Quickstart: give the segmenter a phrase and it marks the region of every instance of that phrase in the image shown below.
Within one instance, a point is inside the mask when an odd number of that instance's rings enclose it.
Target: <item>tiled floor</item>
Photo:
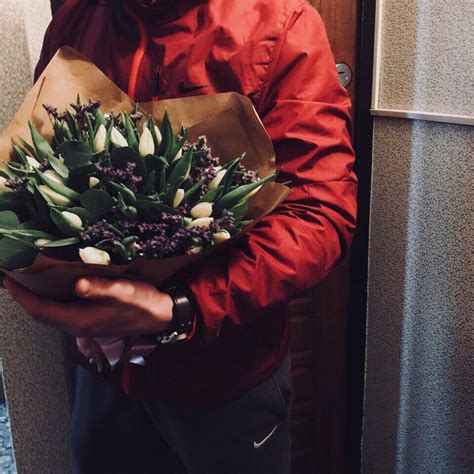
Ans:
[[[4,401],[0,400],[0,474],[16,474],[17,472],[12,449],[10,431],[10,424],[6,405]]]

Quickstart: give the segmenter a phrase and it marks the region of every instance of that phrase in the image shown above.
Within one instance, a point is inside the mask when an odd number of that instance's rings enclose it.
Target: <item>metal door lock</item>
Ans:
[[[338,73],[338,79],[340,84],[345,88],[347,88],[351,82],[352,78],[352,71],[350,67],[346,63],[340,62],[342,63],[337,63],[336,66]]]

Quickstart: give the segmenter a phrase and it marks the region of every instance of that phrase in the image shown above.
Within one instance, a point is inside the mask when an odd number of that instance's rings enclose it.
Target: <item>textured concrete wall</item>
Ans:
[[[371,207],[369,262],[366,389],[363,435],[363,473],[472,473],[474,465],[472,435],[474,419],[472,354],[473,350],[473,258],[472,245],[474,234],[472,185],[474,130],[469,126],[379,117],[375,118]],[[472,74],[472,52],[468,51],[473,29],[472,1],[417,0],[413,1],[385,0],[382,30],[380,93],[380,107],[452,114],[472,115]]]
[[[397,109],[465,115],[474,115],[474,83],[472,79],[473,58],[471,37],[474,30],[474,2],[470,0],[378,0],[383,7],[382,36],[379,108]]]
[[[34,322],[13,303],[4,290],[0,290],[0,357],[3,361],[6,393],[11,425],[16,462],[19,473],[72,473],[67,440],[69,417],[62,339],[58,332],[44,327]],[[44,32],[50,19],[50,6],[48,0],[0,0],[0,130],[4,128],[23,99],[32,82],[32,73],[40,52]]]

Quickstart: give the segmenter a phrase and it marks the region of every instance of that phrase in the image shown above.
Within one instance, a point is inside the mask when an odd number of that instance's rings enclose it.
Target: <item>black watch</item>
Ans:
[[[195,312],[190,291],[182,287],[171,287],[161,290],[170,295],[173,302],[173,311],[172,320],[169,327],[164,331],[156,335],[157,341],[162,344],[171,344],[186,339],[189,335],[193,327],[195,318]]]

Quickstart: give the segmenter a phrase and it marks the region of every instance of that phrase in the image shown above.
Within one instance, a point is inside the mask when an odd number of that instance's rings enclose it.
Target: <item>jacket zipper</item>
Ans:
[[[131,66],[128,84],[128,94],[135,102],[136,100],[137,88],[139,76],[140,69],[144,58],[148,43],[147,32],[143,21],[131,11],[127,9],[127,11],[134,20],[135,20],[139,30],[140,40],[139,45],[133,56]]]

